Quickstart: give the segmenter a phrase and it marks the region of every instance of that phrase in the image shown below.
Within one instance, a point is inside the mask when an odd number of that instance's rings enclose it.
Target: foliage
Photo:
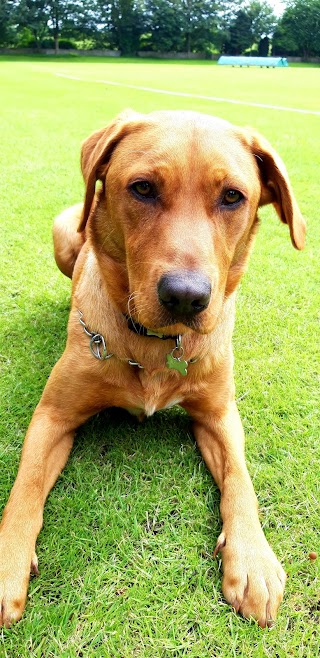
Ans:
[[[210,48],[210,42],[213,42],[216,29],[217,19],[217,3],[211,0],[180,0],[180,9],[182,17],[182,26],[185,44],[184,49],[188,54],[194,50],[206,50]]]
[[[13,0],[14,11],[10,21],[16,23],[22,34],[25,28],[29,29],[35,43],[38,47],[42,46],[44,39],[50,37],[54,38],[54,44],[57,51],[58,49],[58,42],[61,36],[82,38],[92,34],[96,29],[97,15],[94,10],[95,4],[95,0]]]
[[[289,5],[279,23],[275,36],[274,48],[277,53],[281,50],[286,54],[300,54],[306,59],[313,55],[320,55],[320,0],[290,0]]]
[[[270,37],[274,32],[277,22],[277,20],[273,10],[269,4],[264,1],[261,2],[254,0],[248,5],[248,13],[251,19],[251,24],[250,31],[255,42],[259,42],[259,40],[265,37]]]
[[[11,38],[10,22],[11,4],[10,0],[0,0],[0,45],[6,45]]]
[[[293,56],[299,56],[299,47],[292,33],[291,28],[291,22],[285,14],[278,24],[274,34],[273,41],[272,49],[273,55],[280,56],[284,55]]]
[[[231,14],[229,19],[228,32],[224,45],[224,50],[231,54],[241,54],[252,47],[255,44],[259,45],[259,50],[264,50],[268,42],[266,41],[274,32],[277,22],[276,16],[268,3],[264,1],[253,0],[244,7],[242,2],[235,14]],[[268,54],[268,46],[266,54]]]
[[[135,54],[139,49],[140,37],[144,30],[144,23],[141,5],[134,0],[111,0],[110,5],[110,42],[112,46],[120,50],[125,55]]]
[[[234,55],[241,54],[252,45],[252,38],[250,30],[251,26],[251,17],[247,12],[240,10],[230,25],[229,30],[229,36],[224,48],[229,54]]]
[[[61,39],[73,39],[94,47],[106,47],[116,49],[125,55],[135,54],[141,49],[165,52],[226,52],[230,54],[242,54],[248,51],[257,52],[265,56],[269,54],[271,40],[274,54],[294,54],[306,57],[320,54],[320,0],[287,0],[287,6],[282,17],[277,18],[269,0],[107,0],[20,0],[0,0],[0,45],[23,45],[27,42],[35,44],[39,49],[47,38],[52,38],[57,52]]]
[[[60,38],[62,39],[59,39],[59,48],[65,50],[73,50],[77,49],[77,45],[76,44],[73,40],[64,38]],[[53,49],[55,46],[55,42],[53,37],[50,37],[43,39],[41,46],[46,49]]]
[[[146,0],[145,7],[147,18],[147,28],[151,36],[151,49],[158,51],[171,51],[175,52],[184,51],[188,53],[205,51],[212,49],[217,28],[217,3],[210,0]]]
[[[183,40],[183,25],[181,11],[179,11],[179,0],[146,0],[145,6],[146,16],[147,30],[149,34],[149,49],[161,52],[177,52],[182,50]]]
[[[42,39],[46,35],[49,16],[49,8],[47,0],[22,0],[15,6],[15,17],[20,28],[27,28],[30,32],[35,42],[36,46],[40,47]]]

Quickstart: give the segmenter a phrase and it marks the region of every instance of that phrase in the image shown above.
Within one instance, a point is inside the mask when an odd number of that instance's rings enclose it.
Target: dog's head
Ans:
[[[269,203],[273,204],[282,222],[288,224],[293,245],[300,250],[304,247],[305,225],[293,195],[284,164],[266,140],[249,129],[240,129],[220,119],[191,112],[159,112],[143,115],[127,111],[108,126],[95,133],[84,142],[82,152],[82,169],[86,185],[85,203],[79,231],[83,231],[89,218],[89,233],[109,292],[119,309],[147,328],[168,333],[183,333],[192,330],[202,333],[211,332],[217,321],[225,298],[234,291],[245,268],[257,226],[257,207]],[[95,192],[98,179],[102,183],[100,191]]]

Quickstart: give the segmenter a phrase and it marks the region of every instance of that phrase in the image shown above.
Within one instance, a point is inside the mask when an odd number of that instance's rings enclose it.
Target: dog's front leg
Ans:
[[[221,512],[223,527],[217,543],[216,552],[221,551],[223,567],[223,580],[222,587],[225,598],[234,608],[245,616],[255,618],[262,627],[272,624],[282,599],[286,576],[281,566],[266,540],[259,521],[257,501],[246,465],[244,454],[244,439],[242,425],[235,402],[231,402],[223,412],[201,413],[201,405],[188,405],[188,411],[195,418],[194,428],[195,436],[202,455],[221,492]]]
[[[74,432],[66,431],[59,419],[48,409],[44,410],[40,404],[34,415],[25,440],[18,474],[5,510],[0,528],[0,625],[10,626],[12,622],[19,620],[24,610],[30,573],[30,571],[37,573],[37,558],[35,552],[35,542],[42,525],[43,510],[45,499],[65,464],[72,446]]]
[[[24,442],[18,474],[5,509],[0,527],[0,625],[10,626],[13,622],[20,619],[25,606],[30,570],[37,573],[37,558],[35,552],[35,542],[42,525],[44,503],[49,492],[66,463],[73,443],[75,429],[93,413],[92,409],[86,409],[85,396],[79,385],[79,378],[83,389],[82,377],[77,377],[77,363],[68,363],[68,358],[62,357],[51,374],[41,400],[34,414]]]

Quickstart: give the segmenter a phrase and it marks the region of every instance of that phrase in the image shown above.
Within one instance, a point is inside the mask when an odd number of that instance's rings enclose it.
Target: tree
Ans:
[[[217,40],[218,48],[219,52],[229,52],[230,31],[230,27],[235,19],[237,12],[239,9],[238,3],[233,0],[220,0],[218,5],[217,18]]]
[[[15,9],[15,14],[17,23],[20,28],[28,28],[35,41],[37,48],[41,48],[41,41],[47,33],[48,29],[49,9],[47,0],[22,0],[17,5]]]
[[[272,8],[269,3],[264,0],[252,0],[246,3],[242,2],[235,2],[223,0],[222,5],[223,11],[221,15],[219,26],[225,35],[224,49],[231,54],[240,54],[252,47],[253,45],[258,46],[260,51],[267,55],[269,47],[269,39],[272,35],[277,25],[277,19]]]
[[[184,36],[185,44],[184,48],[189,55],[194,50],[199,51],[208,49],[213,46],[214,38],[217,29],[218,15],[217,17],[218,7],[217,2],[210,0],[180,0],[181,6],[182,24],[182,28]]]
[[[48,24],[49,31],[52,35],[54,39],[55,51],[57,55],[59,48],[59,39],[61,36],[80,37],[91,36],[96,32],[99,19],[99,14],[97,10],[97,4],[95,0],[47,0],[49,17]]]
[[[151,34],[151,48],[162,52],[171,51],[177,52],[185,51],[189,54],[194,51],[201,52],[212,49],[217,31],[217,3],[211,0],[146,0],[145,4],[147,19],[147,29]]]
[[[145,4],[146,16],[146,30],[150,35],[151,49],[160,52],[180,52],[183,48],[183,23],[180,9],[179,0],[146,0]]]
[[[48,2],[48,14],[49,12],[48,26],[53,36],[54,40],[55,53],[58,54],[59,48],[59,38],[65,22],[68,21],[69,15],[72,10],[70,4],[67,0],[52,0]]]
[[[111,46],[117,48],[125,55],[130,55],[135,54],[139,49],[140,38],[145,29],[145,22],[141,5],[137,0],[111,0],[107,8],[109,16],[109,36]]]
[[[10,31],[11,23],[10,19],[12,12],[12,2],[9,0],[0,0],[0,45],[7,45],[10,40]]]
[[[260,40],[267,37],[270,38],[274,33],[277,23],[277,19],[271,6],[266,2],[261,2],[257,0],[253,0],[248,6],[248,14],[251,19],[251,23],[250,32],[252,36],[253,42],[259,44]]]
[[[286,16],[283,16],[280,20],[274,34],[272,44],[272,51],[274,55],[282,56],[287,55],[295,56],[299,56],[299,47],[292,33],[291,28],[291,22],[289,18],[289,22]]]
[[[242,54],[246,50],[251,47],[252,43],[251,26],[252,21],[250,15],[243,10],[240,10],[231,24],[229,28],[229,36],[226,43],[227,52],[232,55]]]
[[[296,54],[300,54],[306,59],[313,55],[320,55],[320,0],[289,0],[289,5],[282,17],[275,35],[275,50],[279,49],[280,43],[287,51],[297,49]]]
[[[53,36],[55,51],[57,54],[59,50],[59,39],[63,33],[67,36],[75,36],[93,31],[93,23],[97,20],[97,16],[95,12],[96,4],[95,0],[22,0],[16,3],[15,15],[17,24],[21,28],[29,28],[38,48],[40,48],[42,40],[48,36]]]
[[[65,18],[62,31],[63,37],[67,37],[82,39],[90,39],[94,41],[102,42],[104,33],[109,24],[109,18],[108,13],[102,15],[101,6],[97,0],[72,0],[68,0],[69,4],[69,10],[68,14]]]
[[[269,53],[270,44],[270,40],[268,36],[267,36],[260,38],[258,50],[258,55],[261,57],[267,57]]]

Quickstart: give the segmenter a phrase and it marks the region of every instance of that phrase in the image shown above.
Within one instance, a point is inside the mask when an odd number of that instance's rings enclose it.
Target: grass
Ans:
[[[270,209],[262,211],[262,224],[248,273],[240,286],[235,338],[237,396],[247,438],[246,450],[248,465],[259,500],[265,533],[289,575],[285,598],[275,629],[264,631],[237,616],[222,599],[220,563],[211,557],[220,526],[218,493],[194,445],[188,419],[178,408],[160,413],[141,426],[119,409],[99,415],[79,431],[71,459],[51,494],[45,509],[45,523],[37,544],[41,576],[32,580],[25,616],[13,629],[0,631],[0,658],[178,658],[230,658],[234,657],[313,658],[319,653],[319,563],[309,561],[309,551],[319,551],[319,450],[317,380],[319,372],[318,303],[319,299],[318,162],[320,147],[320,117],[158,94],[93,82],[98,79],[217,97],[319,110],[320,93],[317,69],[260,70],[219,68],[209,63],[138,62],[130,60],[61,60],[47,59],[5,60],[0,61],[1,107],[1,147],[0,170],[2,189],[1,291],[1,316],[0,505],[5,504],[17,470],[23,437],[51,368],[63,350],[71,284],[59,273],[52,258],[51,227],[53,215],[81,198],[83,188],[79,170],[79,146],[82,139],[128,105],[141,112],[164,108],[186,108],[219,115],[239,124],[251,124],[267,136],[286,161],[295,192],[308,223],[308,246],[302,254],[291,249],[286,226],[281,226]],[[55,76],[56,72],[83,78],[85,83]]]

